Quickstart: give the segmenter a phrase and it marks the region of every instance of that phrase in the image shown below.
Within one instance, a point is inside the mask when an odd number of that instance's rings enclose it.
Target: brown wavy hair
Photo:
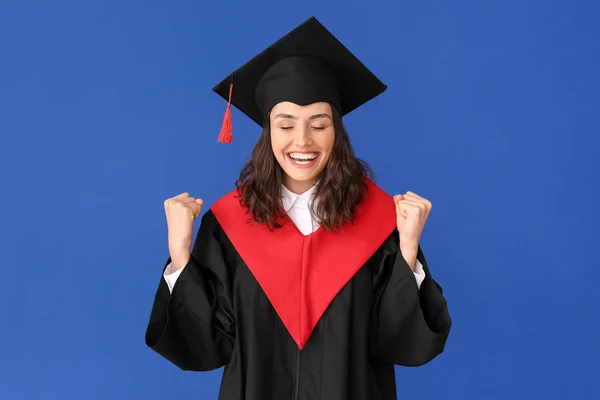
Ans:
[[[348,222],[353,222],[357,208],[367,195],[367,188],[364,177],[373,178],[373,173],[368,164],[355,156],[345,127],[338,111],[332,106],[334,130],[334,145],[327,164],[320,177],[320,181],[316,188],[312,212],[318,222],[327,230],[336,231]],[[281,219],[286,216],[280,201],[284,173],[276,159],[271,146],[270,118],[268,114],[263,125],[263,130],[248,161],[242,170],[236,183],[238,198],[250,215],[253,222],[266,225],[271,231],[281,227]]]

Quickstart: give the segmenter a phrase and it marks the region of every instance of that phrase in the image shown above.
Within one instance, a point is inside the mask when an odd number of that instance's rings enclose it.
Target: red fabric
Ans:
[[[234,190],[215,203],[211,209],[230,240],[251,271],[300,349],[304,347],[317,323],[333,299],[337,294],[374,253],[396,227],[396,213],[393,199],[368,178],[369,197],[361,206],[354,225],[347,224],[341,232],[330,232],[322,227],[305,237],[288,218],[283,227],[272,232],[263,225],[250,224],[245,210],[239,203]]]

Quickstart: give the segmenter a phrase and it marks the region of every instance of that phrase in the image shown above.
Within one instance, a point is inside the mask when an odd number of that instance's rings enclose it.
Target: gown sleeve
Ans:
[[[382,246],[374,261],[374,279],[375,295],[373,304],[371,333],[373,350],[378,360],[382,362],[405,366],[419,366],[427,363],[443,352],[452,324],[446,301],[442,293],[442,287],[433,278],[420,247],[417,257],[424,269],[425,277],[419,291],[413,273],[400,252],[398,235],[395,231]]]
[[[228,363],[232,350],[235,336],[233,304],[229,270],[231,263],[221,247],[223,233],[213,213],[209,210],[204,214],[191,254],[189,262],[183,269],[171,294],[165,280],[161,277],[150,315],[145,337],[146,345],[183,370],[205,371],[216,369]],[[164,268],[172,261],[169,258]]]

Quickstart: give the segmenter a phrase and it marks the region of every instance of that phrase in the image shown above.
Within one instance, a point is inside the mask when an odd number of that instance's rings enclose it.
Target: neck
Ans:
[[[316,184],[317,180],[305,181],[295,181],[286,176],[284,183],[285,187],[293,193],[297,194],[301,194],[306,192]]]

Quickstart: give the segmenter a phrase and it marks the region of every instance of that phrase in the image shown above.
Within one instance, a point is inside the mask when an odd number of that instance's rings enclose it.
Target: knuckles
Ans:
[[[419,216],[427,215],[432,209],[432,205],[430,201],[424,199],[416,204],[406,203],[401,200],[397,202],[397,211],[400,212],[407,212],[407,213]]]
[[[419,203],[418,209],[421,211],[427,212],[431,211],[432,207],[432,202],[429,200],[420,196],[414,192],[412,191],[408,191],[402,196],[412,195],[410,196],[415,196],[419,199],[418,200],[411,198],[411,200],[416,201]],[[403,195],[395,195],[394,198],[398,198],[396,197],[401,196]],[[399,203],[403,201],[401,200],[400,199]]]

